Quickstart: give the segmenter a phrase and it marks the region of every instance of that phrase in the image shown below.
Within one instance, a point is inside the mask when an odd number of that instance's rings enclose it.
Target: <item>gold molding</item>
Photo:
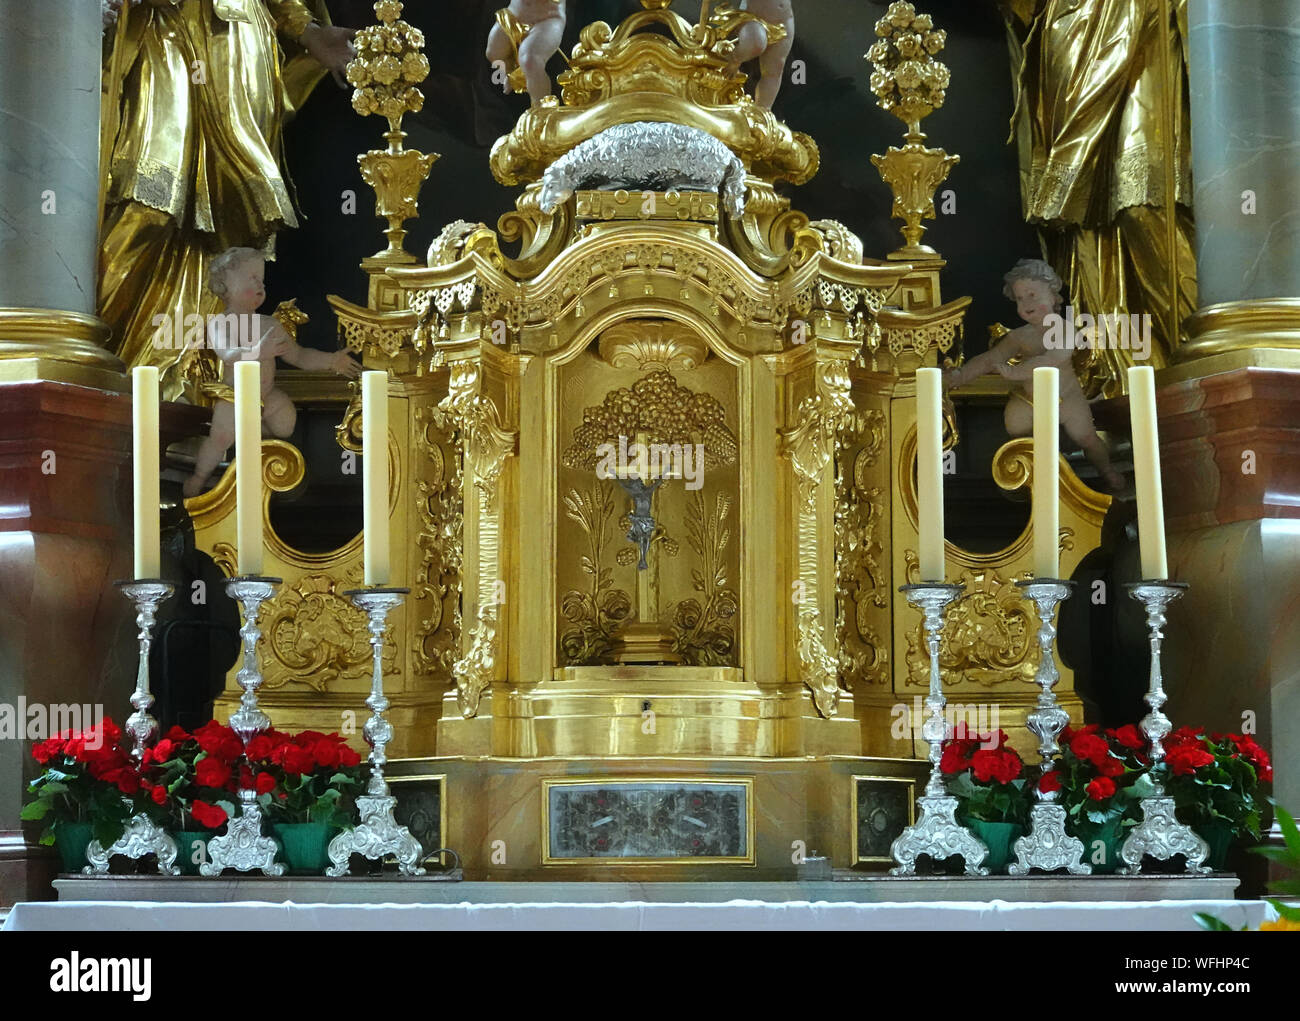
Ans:
[[[124,363],[105,348],[111,336],[110,326],[96,316],[65,310],[24,307],[0,307],[0,382],[55,381],[84,385],[116,392],[129,392]]]
[[[1216,355],[1249,350],[1276,349],[1287,351],[1300,351],[1300,298],[1288,297],[1225,302],[1204,307],[1185,321],[1188,339],[1174,351],[1174,363],[1185,363]]]

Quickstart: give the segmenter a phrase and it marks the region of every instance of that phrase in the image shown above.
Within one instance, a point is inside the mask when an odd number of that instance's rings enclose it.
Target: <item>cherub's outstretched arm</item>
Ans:
[[[276,322],[272,328],[268,342],[275,344],[275,354],[289,364],[308,371],[331,371],[350,378],[356,378],[361,373],[361,365],[345,350],[327,352],[301,346]]]
[[[961,367],[944,370],[944,386],[950,389],[964,384],[982,375],[1000,372],[1010,358],[1024,353],[1023,344],[1013,331],[983,353],[969,360]]]

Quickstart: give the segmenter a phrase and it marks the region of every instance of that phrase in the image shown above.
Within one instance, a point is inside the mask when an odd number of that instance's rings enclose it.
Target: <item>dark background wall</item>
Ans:
[[[949,261],[943,283],[945,298],[966,294],[974,298],[967,320],[967,353],[985,348],[987,324],[1000,320],[1015,326],[1013,306],[1001,295],[1001,276],[1019,258],[1038,254],[1036,235],[1021,219],[1015,151],[1006,142],[1012,106],[1012,82],[1002,22],[988,0],[923,0],[918,4],[950,37],[941,58],[953,71],[946,104],[922,124],[930,142],[962,157],[944,187],[955,192],[956,210],[931,222],[925,239]],[[821,148],[822,168],[808,185],[784,189],[809,217],[839,219],[863,237],[866,254],[879,258],[902,243],[896,222],[889,219],[891,196],[869,158],[902,141],[903,124],[876,107],[863,55],[874,40],[873,24],[888,6],[883,0],[796,0],[796,40],[775,112],[791,127],[812,134]],[[442,154],[420,196],[420,218],[408,224],[407,249],[421,258],[442,225],[457,218],[494,224],[519,191],[496,184],[486,165],[491,145],[527,106],[525,97],[505,96],[492,82],[482,50],[500,0],[407,0],[403,17],[424,31],[431,67],[423,112],[406,117],[407,146]],[[325,79],[287,130],[288,161],[305,218],[300,228],[280,234],[277,262],[267,268],[270,302],[294,296],[314,320],[304,329],[303,342],[325,348],[336,347],[335,324],[323,297],[329,292],[364,302],[365,284],[357,261],[382,248],[381,222],[373,216],[373,193],[360,178],[355,154],[380,146],[384,121],[352,112],[349,93]],[[614,24],[640,7],[636,0],[570,0],[564,51],[570,50],[581,27],[598,19]],[[370,0],[332,0],[329,7],[335,23],[359,28],[375,23]],[[699,12],[698,0],[675,0],[673,8],[693,21]],[[790,69],[796,59],[806,62],[807,84],[790,84]],[[345,190],[357,193],[356,214],[341,212]],[[553,77],[564,67],[558,55],[552,62]]]

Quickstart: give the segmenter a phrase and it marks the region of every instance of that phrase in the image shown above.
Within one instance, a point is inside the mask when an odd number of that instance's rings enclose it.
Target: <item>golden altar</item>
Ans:
[[[402,248],[403,228],[435,157],[403,148],[400,113],[386,107],[388,147],[360,157],[389,225],[387,249],[361,262],[370,282],[366,307],[330,297],[346,345],[389,376],[392,583],[412,590],[392,616],[385,662],[395,784],[422,779],[439,783],[440,841],[460,852],[468,878],[697,876],[736,869],[742,876],[786,876],[803,853],[824,852],[839,868],[873,861],[858,845],[860,781],[911,784],[924,772],[917,707],[929,674],[920,618],[897,590],[917,577],[915,370],[955,351],[968,299],[941,300],[942,257],[919,242],[933,193],[954,158],[925,146],[918,125],[930,105],[901,103],[907,145],[879,159],[907,243],[884,259],[867,258],[847,227],[798,212],[776,186],[803,183],[817,171],[818,146],[743,95],[743,75],[727,76],[727,26],[688,23],[659,0],[641,0],[644,9],[617,26],[587,25],[569,61],[560,102],[532,107],[494,147],[489,165],[499,182],[524,188],[496,228],[456,220],[433,241],[423,265]],[[278,726],[352,731],[370,680],[365,618],[341,593],[361,583],[362,535],[330,553],[303,553],[279,538],[266,514],[265,573],[285,580],[262,614],[263,704]],[[950,702],[990,708],[1024,753],[1034,744],[1023,723],[1036,698],[1035,613],[1014,585],[1030,573],[1031,528],[994,554],[947,547],[950,578],[967,586],[951,612],[940,659]],[[730,784],[742,805],[728,853],[625,858],[556,851],[551,799],[560,787],[612,790],[636,782],[649,789]],[[744,165],[748,201],[739,217],[708,190],[582,189],[547,213],[540,179],[555,161],[608,128],[635,121],[685,125],[720,139]],[[641,550],[629,537],[635,505],[619,482],[590,468],[597,441],[615,438],[702,450],[701,486],[666,476],[648,499],[653,525]],[[1108,501],[1061,465],[1061,574],[1067,578],[1098,541]],[[233,465],[214,490],[188,502],[198,546],[236,575]],[[301,484],[305,460],[289,443],[266,441],[262,461],[268,497]],[[998,451],[991,472],[1002,489],[1029,491],[1030,441],[1014,440]],[[337,431],[343,452],[360,452],[360,406],[354,400]],[[1076,721],[1083,714],[1066,666],[1058,695]],[[227,716],[239,700],[232,670],[218,713]]]

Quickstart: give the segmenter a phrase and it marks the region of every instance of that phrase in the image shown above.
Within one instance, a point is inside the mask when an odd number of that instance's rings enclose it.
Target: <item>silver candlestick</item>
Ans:
[[[1150,710],[1141,722],[1141,728],[1151,744],[1150,772],[1154,793],[1139,800],[1144,817],[1120,847],[1120,858],[1124,863],[1119,872],[1130,875],[1138,873],[1144,856],[1148,855],[1157,860],[1168,860],[1179,854],[1184,854],[1187,873],[1208,874],[1212,869],[1203,864],[1209,853],[1208,844],[1189,827],[1176,820],[1174,799],[1165,793],[1162,778],[1164,752],[1162,741],[1174,728],[1161,708],[1167,700],[1161,670],[1161,653],[1166,606],[1188,589],[1186,583],[1163,580],[1146,580],[1126,586],[1133,597],[1143,603],[1147,614],[1151,660],[1149,686],[1145,700]]]
[[[935,866],[954,855],[962,857],[967,875],[988,875],[989,870],[982,865],[988,854],[988,848],[969,830],[955,821],[957,799],[948,793],[940,765],[942,743],[949,733],[945,716],[946,700],[942,688],[939,657],[943,612],[947,605],[959,598],[964,588],[962,584],[920,583],[901,586],[909,602],[923,611],[930,661],[930,688],[925,703],[928,715],[922,727],[922,737],[928,742],[931,771],[924,794],[918,800],[921,817],[894,840],[890,854],[898,864],[890,870],[893,876],[915,875],[916,858],[926,854]]]
[[[367,614],[373,656],[372,689],[365,703],[373,713],[363,728],[364,737],[372,749],[369,758],[371,770],[366,794],[356,798],[361,820],[355,829],[339,834],[331,840],[328,851],[331,862],[325,872],[330,877],[345,876],[352,853],[380,862],[390,853],[396,858],[399,870],[405,875],[425,875],[425,869],[419,865],[422,846],[406,827],[397,823],[394,816],[396,798],[392,796],[383,774],[387,744],[392,738],[394,730],[383,714],[390,704],[383,692],[383,642],[388,612],[402,603],[409,588],[372,587],[344,593]]]
[[[1052,578],[1035,578],[1016,583],[1036,607],[1039,621],[1038,638],[1040,657],[1035,679],[1040,688],[1036,707],[1027,717],[1027,728],[1039,739],[1040,777],[1035,786],[1035,804],[1030,809],[1030,832],[1014,842],[1016,861],[1008,865],[1009,875],[1027,875],[1032,868],[1051,872],[1064,867],[1072,875],[1091,875],[1091,866],[1082,861],[1084,846],[1080,839],[1067,835],[1065,828],[1066,814],[1065,808],[1056,803],[1058,791],[1043,792],[1042,780],[1056,768],[1057,739],[1069,720],[1068,713],[1060,707],[1053,691],[1060,679],[1054,656],[1056,634],[1055,619],[1057,605],[1072,594],[1073,582]]]
[[[142,762],[144,751],[158,733],[158,722],[149,712],[154,700],[150,688],[149,662],[153,630],[159,605],[173,594],[174,586],[160,578],[117,582],[117,586],[135,603],[137,614],[139,657],[135,690],[130,699],[134,712],[126,719],[125,728],[132,741],[131,755],[137,766]],[[112,856],[140,859],[148,855],[155,855],[160,873],[173,875],[180,874],[175,862],[178,852],[175,841],[146,816],[137,813],[132,815],[122,836],[105,850],[98,840],[92,840],[87,849],[87,866],[83,867],[83,874],[107,874]]]
[[[244,622],[240,630],[242,642],[242,664],[235,680],[243,690],[240,706],[230,717],[229,725],[246,746],[253,737],[269,728],[270,720],[257,704],[257,690],[263,681],[256,649],[261,633],[257,623],[262,603],[273,596],[282,579],[262,576],[240,576],[227,580],[227,593],[240,603]],[[208,859],[199,865],[201,876],[220,876],[226,867],[242,871],[260,871],[267,876],[281,876],[285,869],[284,864],[276,862],[277,846],[272,838],[263,834],[263,819],[256,791],[250,788],[241,788],[239,814],[229,821],[226,834],[210,838],[208,845]]]

